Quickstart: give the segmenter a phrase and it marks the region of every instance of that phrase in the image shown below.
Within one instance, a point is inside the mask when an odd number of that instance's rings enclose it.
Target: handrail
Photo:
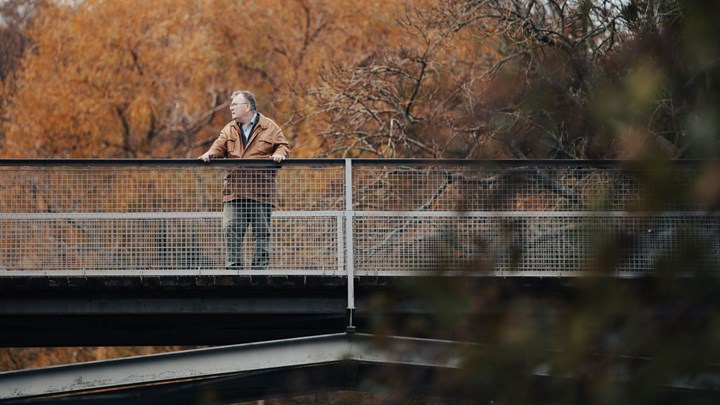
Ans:
[[[209,162],[204,162],[197,159],[187,158],[154,158],[142,159],[120,158],[45,158],[41,159],[25,158],[13,158],[9,159],[0,159],[0,167],[37,166],[146,166],[206,166],[210,165],[231,166],[243,165],[265,167],[317,165],[321,166],[330,165],[344,165],[347,158],[289,158],[280,163],[276,163],[269,159],[214,159]],[[499,167],[538,166],[575,167],[579,166],[592,167],[637,167],[645,163],[654,162],[645,160],[615,160],[601,159],[597,160],[567,159],[486,159],[480,160],[470,159],[378,158],[351,158],[352,164],[358,166],[435,165]],[[684,159],[656,160],[670,165],[693,166],[707,164],[720,164],[720,161],[710,160]]]

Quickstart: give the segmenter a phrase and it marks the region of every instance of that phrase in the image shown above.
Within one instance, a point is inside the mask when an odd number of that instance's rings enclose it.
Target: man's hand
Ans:
[[[200,160],[205,161],[203,162],[208,162],[214,157],[213,154],[209,151],[197,158]]]
[[[284,159],[285,161],[285,156],[280,154],[274,154],[270,157],[277,163],[281,163]]]

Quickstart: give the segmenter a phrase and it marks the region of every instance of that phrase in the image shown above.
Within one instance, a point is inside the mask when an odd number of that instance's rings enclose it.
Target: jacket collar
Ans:
[[[260,127],[264,130],[268,128],[268,122],[266,117],[259,112],[257,112],[257,122],[255,126]],[[232,125],[236,127],[238,131],[242,132],[241,131],[241,125],[236,120],[232,120]]]

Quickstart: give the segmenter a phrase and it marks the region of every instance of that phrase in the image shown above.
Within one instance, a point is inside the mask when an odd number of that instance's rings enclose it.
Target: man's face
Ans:
[[[250,108],[249,104],[241,94],[234,97],[230,105],[230,109],[232,118],[242,123],[246,123],[252,118],[250,114]]]

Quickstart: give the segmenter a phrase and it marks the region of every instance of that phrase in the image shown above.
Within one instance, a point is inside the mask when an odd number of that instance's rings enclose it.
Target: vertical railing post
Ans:
[[[349,334],[355,331],[353,324],[353,312],[355,308],[354,283],[354,265],[353,252],[354,254],[353,231],[354,214],[353,207],[353,193],[352,160],[349,158],[345,158],[345,217],[345,240],[346,256],[345,265],[347,273],[347,316],[348,324],[346,330]]]

